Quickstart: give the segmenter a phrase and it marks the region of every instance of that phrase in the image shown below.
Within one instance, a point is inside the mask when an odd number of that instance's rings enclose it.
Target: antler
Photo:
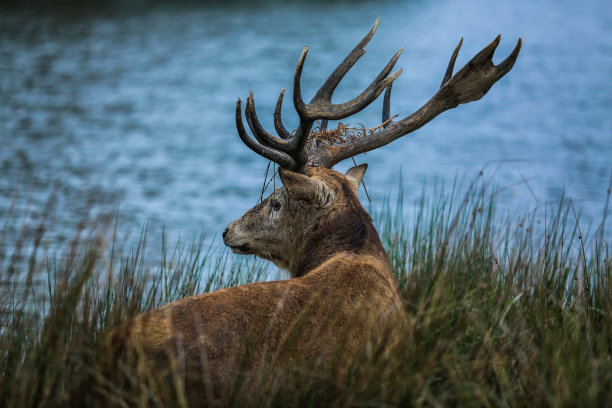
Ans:
[[[373,27],[329,77],[307,105],[302,101],[300,82],[301,74],[308,48],[305,47],[299,59],[294,77],[293,101],[300,120],[297,130],[292,134],[284,128],[281,118],[281,110],[284,94],[284,88],[279,97],[274,114],[274,124],[279,137],[275,137],[264,130],[257,118],[252,91],[248,97],[245,112],[247,122],[256,140],[249,136],[243,125],[240,98],[236,106],[236,123],[239,135],[245,144],[257,153],[292,171],[307,172],[306,165],[330,168],[342,160],[380,147],[423,126],[439,114],[460,104],[478,100],[487,93],[491,86],[511,70],[518,56],[522,42],[520,38],[511,54],[499,65],[493,65],[492,57],[500,41],[499,35],[453,76],[453,67],[463,40],[462,38],[452,55],[439,90],[432,98],[413,114],[397,122],[389,122],[391,85],[401,73],[401,69],[389,76],[404,47],[397,52],[370,85],[357,98],[342,104],[331,104],[331,97],[342,78],[365,52],[364,48],[374,34],[379,22],[378,18]],[[385,124],[381,130],[332,146],[319,143],[309,149],[306,142],[315,120],[322,120],[321,128],[325,128],[329,119],[335,120],[345,118],[362,110],[377,98],[386,88],[382,117]]]

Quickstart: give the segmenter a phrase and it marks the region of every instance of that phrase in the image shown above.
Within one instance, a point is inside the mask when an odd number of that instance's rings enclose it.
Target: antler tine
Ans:
[[[256,153],[270,160],[271,160],[288,169],[297,169],[298,167],[294,159],[288,154],[281,151],[275,150],[256,141],[251,138],[246,131],[243,124],[241,109],[241,101],[239,98],[236,104],[236,112],[235,117],[237,130],[242,141],[252,150]]]
[[[298,62],[294,76],[294,81],[293,98],[294,106],[300,118],[299,124],[294,134],[291,138],[294,155],[299,171],[305,172],[304,167],[308,159],[308,154],[305,147],[307,138],[312,128],[315,119],[304,115],[303,110],[305,105],[301,96],[301,75],[305,59],[308,51],[308,47],[304,47],[304,48]]]
[[[447,81],[452,77],[453,72],[456,59],[463,42],[463,36],[455,49],[452,55],[448,65],[447,70],[440,86],[441,89]]]
[[[336,68],[317,92],[312,100],[319,100],[330,101],[333,93],[346,73],[349,71],[356,62],[366,51],[364,47],[367,45],[375,33],[377,29],[380,20],[378,17],[372,28],[341,63]]]
[[[281,139],[274,136],[265,131],[258,119],[255,108],[254,101],[253,92],[251,91],[247,100],[245,115],[250,129],[253,134],[260,144],[285,152],[291,151],[292,146],[291,139]]]
[[[298,62],[294,76],[293,91],[293,100],[295,108],[297,112],[301,119],[306,117],[302,115],[305,110],[305,104],[302,98],[301,93],[301,75],[306,56],[308,52],[308,47],[306,46],[303,50]]]
[[[382,118],[383,128],[389,127],[390,123],[389,119],[390,117],[390,97],[392,88],[392,84],[390,84],[386,89],[383,101]]]
[[[291,137],[291,133],[287,131],[282,122],[281,113],[282,106],[284,95],[285,89],[283,88],[277,102],[276,107],[274,113],[274,122],[275,128],[280,137],[284,139],[288,139]]]
[[[521,38],[510,55],[501,63],[497,66],[493,64],[492,59],[501,37],[497,36],[494,41],[482,50],[454,75],[452,73],[455,61],[462,41],[457,46],[450,60],[442,85],[436,94],[418,110],[409,116],[397,122],[390,124],[380,131],[364,136],[356,140],[337,145],[330,149],[323,147],[312,154],[308,164],[315,166],[331,167],[340,161],[358,154],[373,150],[386,144],[421,127],[441,113],[464,103],[468,103],[482,98],[495,83],[511,70],[518,57],[522,44]],[[383,105],[383,119],[388,118],[390,90],[388,88]]]

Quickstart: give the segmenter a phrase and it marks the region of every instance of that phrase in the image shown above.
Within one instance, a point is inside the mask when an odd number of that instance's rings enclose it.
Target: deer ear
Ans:
[[[354,193],[357,194],[358,192],[359,186],[367,169],[368,164],[361,164],[361,165],[353,167],[347,171],[345,175],[347,178],[351,186]]]
[[[322,181],[314,179],[305,175],[287,170],[283,168],[279,168],[279,174],[283,184],[286,188],[291,198],[298,201],[305,201],[319,206],[323,206],[334,200],[333,199],[333,195],[331,191]]]

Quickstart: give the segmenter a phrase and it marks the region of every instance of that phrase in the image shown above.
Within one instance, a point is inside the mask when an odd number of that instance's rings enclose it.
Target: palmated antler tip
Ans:
[[[522,40],[523,39],[519,38],[515,47],[508,57],[503,61],[499,64],[496,67],[498,71],[501,75],[500,77],[504,75],[512,68],[517,59],[522,46]]]

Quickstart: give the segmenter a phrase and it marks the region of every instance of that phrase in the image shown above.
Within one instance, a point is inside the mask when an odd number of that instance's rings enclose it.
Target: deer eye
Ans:
[[[271,204],[271,206],[272,210],[276,211],[280,210],[281,206],[280,202],[276,201],[273,201]]]

